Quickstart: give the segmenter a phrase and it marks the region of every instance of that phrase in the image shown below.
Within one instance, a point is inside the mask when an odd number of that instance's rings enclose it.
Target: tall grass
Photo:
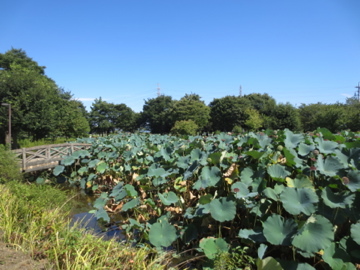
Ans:
[[[34,259],[45,259],[49,260],[48,269],[69,269],[73,270],[96,269],[165,269],[170,257],[169,253],[159,254],[149,247],[134,248],[129,245],[112,241],[105,241],[85,231],[73,226],[69,226],[68,214],[71,206],[68,197],[61,191],[56,188],[49,186],[28,185],[13,181],[0,186],[0,229],[2,233],[2,240],[22,250],[30,253]]]
[[[68,142],[76,141],[76,138],[57,138],[53,139],[49,138],[50,139],[43,139],[35,141],[33,141],[29,139],[23,139],[18,141],[19,147],[20,148],[27,148],[31,147],[44,145],[51,144],[60,144]]]

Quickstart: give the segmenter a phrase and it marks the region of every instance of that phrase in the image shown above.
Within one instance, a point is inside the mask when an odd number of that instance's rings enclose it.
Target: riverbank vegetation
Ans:
[[[73,193],[64,192],[60,188],[47,185],[40,185],[25,183],[16,178],[6,178],[11,174],[1,175],[0,194],[0,241],[5,242],[10,247],[30,254],[33,259],[43,261],[44,269],[69,269],[73,270],[96,269],[163,269],[170,263],[171,253],[160,253],[147,246],[134,248],[127,244],[120,243],[113,240],[105,241],[98,237],[74,226],[69,226],[69,212],[73,206],[72,199]],[[9,171],[16,169],[10,164],[1,163],[0,167]],[[0,158],[4,157],[2,151]]]

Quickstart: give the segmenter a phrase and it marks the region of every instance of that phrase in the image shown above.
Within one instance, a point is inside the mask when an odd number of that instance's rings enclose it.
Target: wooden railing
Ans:
[[[70,155],[74,152],[78,150],[90,148],[91,144],[77,143],[66,143],[64,144],[56,144],[39,146],[14,150],[11,151],[15,153],[17,159],[19,160],[19,163],[23,172],[29,172],[33,171],[42,170],[54,167],[66,156]]]

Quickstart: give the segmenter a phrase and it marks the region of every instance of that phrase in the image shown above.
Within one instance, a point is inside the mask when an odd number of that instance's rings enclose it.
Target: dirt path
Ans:
[[[31,256],[23,252],[17,250],[10,245],[2,242],[0,242],[0,270],[48,270],[52,268],[47,265],[47,261],[43,260],[37,261],[31,258]]]

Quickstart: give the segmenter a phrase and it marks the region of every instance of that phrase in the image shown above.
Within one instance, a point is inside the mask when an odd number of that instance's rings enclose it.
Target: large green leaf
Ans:
[[[343,178],[344,182],[344,184],[351,190],[349,191],[355,192],[360,189],[360,171],[350,171],[348,174],[347,178]]]
[[[108,164],[106,162],[102,161],[101,162],[97,164],[96,171],[99,173],[104,173],[107,168],[108,170]]]
[[[223,239],[221,238],[207,237],[209,238],[205,238],[201,239],[199,244],[200,248],[202,248],[207,258],[212,259],[212,260],[216,258],[217,255],[221,253],[226,252],[229,250],[229,246],[227,242]]]
[[[170,192],[166,192],[162,194],[160,193],[158,193],[159,198],[160,198],[164,205],[169,205],[177,203],[179,200],[178,196],[173,192],[171,190]]]
[[[327,141],[320,137],[317,138],[316,137],[314,141],[317,142],[319,151],[322,153],[326,154],[330,154],[333,153],[338,146],[338,143],[333,141]]]
[[[316,215],[312,215],[314,216],[310,216],[297,235],[295,235],[292,244],[297,248],[307,253],[313,253],[318,251],[322,249],[325,249],[330,246],[334,238],[333,226],[329,220],[322,216]]]
[[[241,199],[249,197],[253,197],[257,195],[259,193],[255,192],[250,192],[247,186],[247,185],[242,182],[235,182],[231,187],[231,189],[237,199]]]
[[[308,155],[309,153],[315,149],[315,146],[311,144],[312,145],[309,145],[304,143],[300,143],[299,146],[299,147],[298,151],[299,155],[304,156]]]
[[[357,224],[352,224],[351,227],[351,236],[354,241],[358,244],[360,245],[360,223],[355,223]]]
[[[54,168],[53,173],[56,177],[57,176],[61,173],[63,172],[65,167],[61,165],[58,165]]]
[[[284,207],[286,211],[293,215],[298,215],[301,213],[308,215],[310,215],[315,212],[316,208],[315,205],[319,200],[317,194],[312,189],[306,188],[292,188],[286,187],[282,193],[280,194],[280,198]]]
[[[251,241],[255,243],[262,243],[266,242],[266,239],[263,233],[262,228],[255,228],[254,230],[252,229],[243,229],[239,230],[238,236],[241,238],[250,240]]]
[[[344,166],[341,162],[337,157],[331,156],[326,157],[325,162],[324,160],[322,156],[323,155],[319,155],[316,164],[317,170],[321,173],[327,176],[334,176],[338,174],[339,170],[344,168]]]
[[[72,156],[68,156],[64,158],[61,162],[61,164],[66,165],[64,166],[69,166],[75,163],[76,159]]]
[[[329,187],[325,187],[322,191],[321,196],[325,204],[331,208],[343,208],[350,207],[352,204],[355,198],[355,194],[351,194],[350,192],[341,192],[333,193],[333,192]]]
[[[194,183],[193,188],[198,190],[207,188],[208,187],[214,186],[220,181],[221,177],[221,172],[219,168],[215,166],[210,167],[206,166],[202,169],[199,179]]]
[[[236,214],[236,205],[235,201],[231,200],[230,198],[223,197],[219,199],[214,199],[210,204],[210,213],[212,217],[216,220],[221,222],[233,220]]]
[[[286,182],[288,187],[303,188],[307,188],[314,189],[314,185],[312,181],[310,180],[308,176],[299,174],[301,175],[297,175],[295,179],[293,179],[288,177],[286,178]]]
[[[93,159],[95,160],[91,160],[88,164],[88,167],[91,168],[95,167],[100,161],[99,159]]]
[[[350,264],[346,265],[346,262],[350,262],[352,260],[351,259],[347,252],[342,248],[338,246],[337,246],[335,242],[332,242],[329,247],[325,248],[322,257],[325,262],[330,265],[331,269],[348,270],[352,269],[354,270],[356,269],[354,265]]]
[[[291,245],[292,238],[295,234],[297,231],[297,225],[293,219],[286,219],[285,221],[283,217],[279,215],[274,214],[267,218],[267,219],[263,224],[263,231],[265,238],[266,236],[267,241],[274,245]]]
[[[274,179],[277,180],[284,181],[287,176],[290,175],[290,172],[286,170],[284,166],[277,164],[276,164],[269,166],[267,169],[268,174]]]
[[[257,270],[284,270],[284,267],[283,269],[278,261],[277,261],[272,257],[266,257],[266,258],[261,260],[257,260],[256,264],[257,266]]]
[[[151,227],[149,233],[149,240],[151,244],[157,247],[169,247],[177,238],[176,228],[172,225],[166,220],[162,220],[161,222],[154,223]]]
[[[291,131],[287,129],[284,130],[284,136],[285,134],[286,138],[284,141],[286,148],[293,148],[297,147],[298,144],[304,140],[304,135],[302,134],[295,134]]]
[[[124,204],[122,208],[121,207],[121,211],[125,212],[130,209],[132,209],[140,204],[140,199],[138,198],[134,198],[136,199],[133,199]]]

